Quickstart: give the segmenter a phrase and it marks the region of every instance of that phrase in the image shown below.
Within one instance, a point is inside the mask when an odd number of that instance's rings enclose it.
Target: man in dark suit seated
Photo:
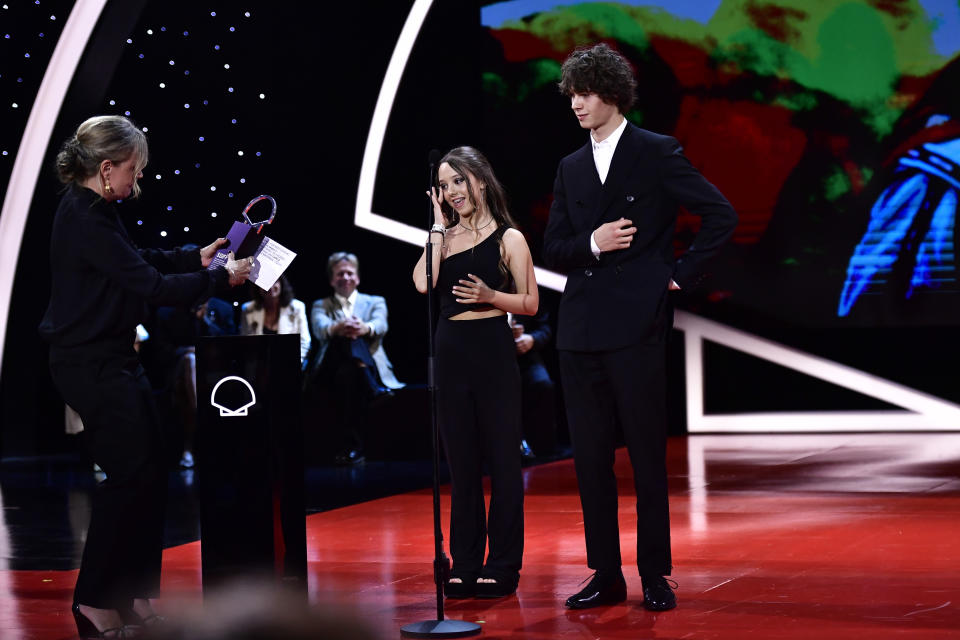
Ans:
[[[676,598],[667,579],[672,570],[666,461],[666,344],[673,318],[671,291],[695,286],[706,262],[732,234],[738,217],[726,198],[689,163],[676,139],[638,128],[624,119],[636,99],[636,82],[629,62],[605,44],[573,52],[562,65],[560,87],[581,127],[589,131],[585,145],[560,161],[542,254],[547,265],[566,273],[567,279],[560,303],[557,332],[560,371],[583,512],[588,566],[596,572],[586,587],[566,600],[567,608],[582,609],[626,600],[626,586],[621,567],[617,488],[613,466],[618,438],[616,423],[620,424],[632,464],[637,502],[637,561],[646,609],[658,611],[676,607]],[[672,241],[680,204],[703,221],[690,247],[676,259]]]
[[[557,443],[554,383],[543,360],[543,352],[552,345],[553,335],[549,311],[541,304],[540,311],[534,316],[510,315],[510,322],[514,335],[521,378],[522,391],[521,396],[522,427],[521,454],[525,460],[533,459],[536,453],[549,454],[556,450]]]
[[[316,342],[315,353],[308,374],[309,381],[332,389],[336,415],[335,422],[341,447],[335,458],[336,463],[346,465],[358,464],[364,462],[363,435],[369,404],[374,398],[389,394],[405,385],[396,379],[392,366],[382,346],[383,339],[388,329],[386,300],[382,297],[360,293],[357,289],[360,282],[358,258],[352,253],[338,252],[331,255],[327,262],[327,273],[334,295],[313,302],[310,318],[311,332]]]

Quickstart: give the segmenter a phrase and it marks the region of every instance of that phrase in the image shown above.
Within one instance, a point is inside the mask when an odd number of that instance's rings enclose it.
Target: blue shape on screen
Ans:
[[[955,0],[919,0],[919,4],[923,6],[928,15],[929,21],[932,27],[932,37],[935,50],[941,55],[948,58],[952,57],[960,48],[960,40],[957,36],[960,31],[960,4]]]
[[[918,250],[918,258],[907,297],[911,297],[915,289],[924,286],[934,286],[945,281],[943,271],[950,271],[954,260],[953,231],[957,206],[957,192],[951,190],[946,193],[935,211],[926,237]]]
[[[867,230],[855,249],[848,266],[846,279],[839,301],[837,316],[847,316],[861,295],[871,290],[882,291],[897,260],[903,256],[903,246],[919,210],[934,210],[916,250],[916,260],[905,296],[908,300],[920,289],[935,289],[954,281],[955,267],[954,228],[960,190],[960,138],[940,143],[926,143],[919,149],[913,149],[898,160],[898,168],[891,183],[873,205]]]

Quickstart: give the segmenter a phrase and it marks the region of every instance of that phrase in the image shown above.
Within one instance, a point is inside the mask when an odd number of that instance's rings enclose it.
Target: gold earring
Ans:
[[[104,188],[105,192],[109,193],[112,192],[112,188],[109,182],[106,182],[104,186]]]

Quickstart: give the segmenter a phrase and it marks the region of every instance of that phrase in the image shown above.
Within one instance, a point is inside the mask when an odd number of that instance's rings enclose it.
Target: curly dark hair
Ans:
[[[600,43],[590,47],[578,48],[567,57],[561,68],[561,81],[557,84],[562,95],[570,96],[576,93],[595,93],[606,103],[616,105],[622,115],[627,113],[635,103],[637,83],[631,66],[624,56],[612,49],[606,43]]]

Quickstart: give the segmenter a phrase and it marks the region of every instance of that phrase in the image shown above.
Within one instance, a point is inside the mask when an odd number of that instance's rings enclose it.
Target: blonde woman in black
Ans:
[[[435,337],[439,424],[451,477],[450,549],[454,564],[444,590],[448,597],[502,597],[516,592],[522,560],[523,542],[523,494],[520,451],[520,381],[512,332],[505,314],[535,315],[539,301],[532,260],[527,244],[508,213],[505,193],[486,158],[473,147],[456,147],[439,161],[437,176],[438,190],[428,194],[434,203],[435,222],[430,232],[433,238],[433,286],[438,289],[440,316]],[[428,291],[425,249],[412,274],[416,286],[422,294]],[[489,515],[485,507],[482,480],[484,464],[490,476],[491,492]],[[489,553],[484,561],[484,550],[489,542]]]
[[[94,493],[91,516],[74,595],[73,612],[80,638],[124,638],[135,632],[127,625],[150,626],[160,620],[149,601],[159,592],[166,486],[162,436],[149,383],[133,347],[137,324],[144,319],[148,305],[188,305],[247,280],[253,260],[228,260],[225,266],[207,270],[223,238],[199,250],[165,250],[137,249],[123,226],[119,201],[139,196],[138,181],[149,158],[146,137],[132,122],[120,116],[97,116],[84,121],[57,154],[57,175],[66,186],[53,222],[50,247],[51,297],[38,331],[48,344],[51,376],[66,403],[75,409],[84,423],[84,444],[93,460],[107,474]]]

